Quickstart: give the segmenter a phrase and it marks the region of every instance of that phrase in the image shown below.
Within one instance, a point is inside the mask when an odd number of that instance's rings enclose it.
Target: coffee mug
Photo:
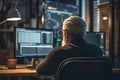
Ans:
[[[8,59],[8,69],[15,69],[17,64],[17,59]]]

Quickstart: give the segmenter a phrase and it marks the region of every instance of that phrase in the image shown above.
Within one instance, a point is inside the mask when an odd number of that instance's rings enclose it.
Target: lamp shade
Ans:
[[[8,12],[7,17],[7,21],[16,21],[21,20],[21,16],[19,11],[17,11],[19,10],[15,8],[11,8]]]

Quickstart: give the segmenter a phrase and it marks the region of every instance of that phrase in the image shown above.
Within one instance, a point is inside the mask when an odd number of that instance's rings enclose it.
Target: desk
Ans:
[[[37,74],[35,70],[23,69],[3,69],[5,70],[0,70],[0,76],[3,75],[25,75],[23,74],[32,75],[36,75]]]
[[[36,70],[30,70],[22,66],[17,66],[16,69],[8,69],[3,66],[0,66],[0,68],[4,68],[2,69],[0,69],[0,77],[6,76],[4,77],[8,78],[6,79],[9,80],[11,76],[19,77],[17,78],[20,80],[22,80],[22,77],[27,76],[34,76],[35,77],[39,75],[36,73]]]
[[[7,80],[10,80],[10,76],[11,78],[13,76],[18,78],[18,80],[24,80],[21,78],[28,76],[28,78],[31,76],[36,78],[40,78],[42,80],[43,79],[44,80],[46,78],[53,80],[52,79],[54,80],[54,77],[45,75],[44,76],[42,75],[37,74],[36,71],[37,70],[32,70],[25,68],[26,67],[22,65],[18,65],[17,64],[16,69],[6,69],[8,68],[4,66],[0,66],[0,68],[3,68],[1,69],[0,70],[0,77],[1,77],[5,76]],[[1,80],[1,79],[0,78],[0,80]],[[25,78],[25,80],[26,80],[26,79]]]

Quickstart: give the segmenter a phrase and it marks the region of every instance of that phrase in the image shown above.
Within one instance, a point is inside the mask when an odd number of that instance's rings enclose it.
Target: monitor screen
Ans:
[[[85,37],[84,38],[88,43],[93,44],[99,47],[104,50],[105,50],[105,32],[87,32]]]
[[[30,57],[33,58],[40,57],[44,57],[48,54],[51,49],[53,49],[53,30],[47,29],[43,29],[27,28],[21,28],[17,27],[13,30],[16,30],[14,31],[15,33],[15,37],[14,52],[14,56],[17,58],[21,58],[26,57],[26,58]]]
[[[45,0],[45,12],[43,13],[45,13],[44,28],[47,29],[53,29],[54,31],[54,37],[56,38],[58,36],[57,33],[58,30],[61,30],[62,26],[64,20],[70,16],[75,15],[79,15],[79,10],[78,12],[79,8],[77,5],[73,4],[69,4],[56,1]]]

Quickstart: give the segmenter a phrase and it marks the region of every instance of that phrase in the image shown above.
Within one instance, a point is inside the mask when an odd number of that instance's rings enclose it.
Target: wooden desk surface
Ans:
[[[37,72],[36,74],[36,70],[34,70],[28,69],[23,66],[17,66],[16,69],[7,69],[6,67],[2,66],[0,66],[0,68],[3,68],[1,69],[0,70],[0,76],[3,75],[14,75],[12,74],[16,75],[20,74],[21,75],[27,74],[25,75],[31,75],[29,74],[33,75],[35,74],[36,76]]]
[[[3,69],[5,70],[0,70],[0,74],[36,74],[36,70],[23,69]]]
[[[32,77],[36,78],[40,75],[38,73],[37,75],[35,68],[34,70],[32,69],[33,70],[25,68],[25,66],[23,65],[18,65],[17,64],[16,69],[8,69],[7,67],[3,66],[0,65],[0,76],[1,78],[4,77],[7,79],[5,80],[11,80],[11,76],[13,76],[17,78],[19,79],[17,80],[23,80],[24,76],[25,77],[29,78],[26,80],[30,80],[28,79]]]

